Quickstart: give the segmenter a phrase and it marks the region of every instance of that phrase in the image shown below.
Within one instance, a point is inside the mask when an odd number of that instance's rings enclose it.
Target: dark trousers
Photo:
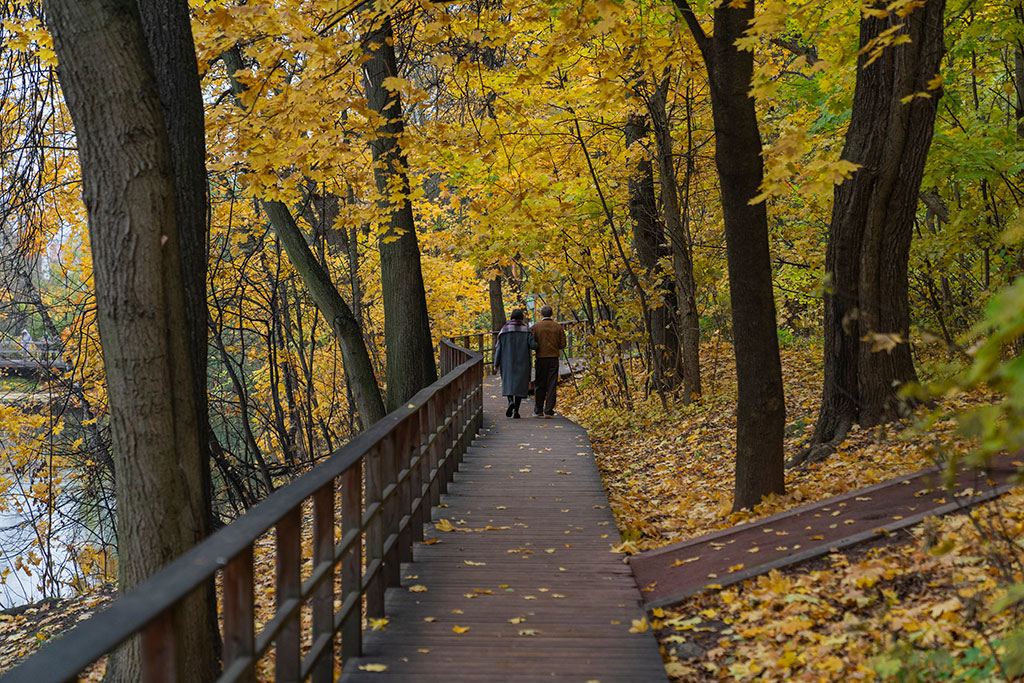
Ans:
[[[556,402],[556,387],[558,379],[559,360],[556,356],[552,358],[536,358],[535,365],[535,413],[552,413]]]

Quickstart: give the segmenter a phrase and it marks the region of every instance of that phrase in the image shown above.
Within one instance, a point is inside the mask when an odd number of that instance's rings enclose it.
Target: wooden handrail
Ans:
[[[166,680],[175,663],[174,608],[179,602],[219,573],[222,581],[223,649],[221,682],[252,680],[256,662],[274,645],[276,679],[332,681],[337,637],[340,633],[342,660],[360,654],[362,617],[384,617],[384,590],[400,581],[400,563],[411,559],[412,544],[422,540],[423,528],[476,432],[482,427],[483,356],[444,339],[439,350],[443,377],[356,437],[315,468],[280,489],[114,602],[110,607],[46,646],[20,665],[2,676],[4,683],[74,680],[83,669],[136,634],[141,635],[144,681]],[[276,612],[258,633],[254,632],[254,544],[273,527],[277,531]],[[313,568],[307,579],[300,579],[302,505],[309,500],[313,509]],[[301,608],[308,603],[312,612],[312,647],[302,656]],[[335,580],[341,568],[340,608],[335,610]],[[335,507],[336,486],[340,488],[340,521]],[[340,534],[336,543],[335,527],[340,523]]]

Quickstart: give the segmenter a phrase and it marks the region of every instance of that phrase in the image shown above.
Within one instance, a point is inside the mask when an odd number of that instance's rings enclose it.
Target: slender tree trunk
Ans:
[[[714,9],[713,37],[706,37],[686,0],[675,0],[699,47],[708,70],[716,144],[716,160],[722,196],[738,385],[737,442],[734,509],[753,507],[767,494],[784,492],[784,465],[783,444],[785,411],[768,240],[767,217],[765,203],[749,204],[757,194],[763,175],[762,148],[753,98],[748,94],[754,66],[752,52],[738,50],[733,43],[743,35],[754,15],[754,0],[739,7],[727,2]]]
[[[637,163],[629,179],[629,210],[633,225],[633,240],[638,259],[648,281],[657,277],[657,286],[663,302],[659,305],[653,301],[649,311],[649,323],[653,382],[656,389],[667,390],[675,389],[683,377],[679,367],[679,344],[675,333],[676,325],[673,314],[676,302],[676,288],[674,280],[660,272],[659,259],[665,255],[664,232],[658,216],[651,160],[644,155]],[[632,115],[628,121],[625,130],[625,141],[627,149],[648,135],[648,124],[640,115]]]
[[[405,130],[399,93],[384,86],[386,79],[398,76],[391,19],[387,13],[373,17],[374,25],[362,40],[369,58],[364,64],[364,83],[369,107],[380,116],[375,137],[370,141],[376,185],[380,196],[378,207],[387,218],[386,227],[379,241],[385,325],[387,404],[389,410],[394,410],[421,389],[435,381],[437,376],[417,239],[412,209],[406,159],[399,142]],[[396,193],[401,199],[391,199]]]
[[[261,200],[261,205],[292,264],[302,279],[314,302],[330,325],[341,349],[347,383],[359,412],[360,422],[364,430],[385,415],[384,405],[359,323],[339,293],[326,269],[315,256],[287,206],[276,200]],[[221,54],[230,77],[243,68],[241,56],[236,46]],[[241,84],[232,77],[231,88],[236,97],[242,90]]]
[[[657,150],[662,209],[672,257],[679,311],[679,336],[681,344],[684,403],[689,403],[702,394],[700,371],[699,344],[699,316],[696,306],[696,287],[693,273],[692,244],[680,206],[677,178],[674,165],[673,145],[666,107],[669,82],[666,78],[655,89],[648,102]]]
[[[851,118],[842,157],[861,166],[852,177],[836,188],[826,256],[826,271],[831,276],[830,290],[825,297],[824,391],[812,446],[794,458],[791,464],[825,457],[853,424],[871,426],[901,417],[900,385],[917,380],[907,339],[909,331],[908,264],[915,212],[941,90],[903,103],[905,97],[928,90],[928,83],[937,75],[944,51],[943,24],[944,0],[929,0],[907,17],[863,15],[860,25],[860,46],[901,23],[911,42],[888,48],[870,65],[867,54],[861,55]]]
[[[153,67],[136,0],[51,0],[44,6],[60,64],[58,76],[76,128],[94,267],[98,322],[106,369],[117,479],[120,590],[130,589],[205,537],[209,521],[207,436],[197,410],[198,395],[205,390],[204,378],[197,378],[196,334],[186,293],[205,292],[203,272],[191,270],[196,253],[182,255],[176,201],[175,163]],[[182,604],[177,613],[178,667],[196,681],[213,680],[217,671],[217,630],[210,631],[209,592],[201,591]],[[139,680],[138,640],[123,646],[111,660],[111,679]],[[165,22],[187,22],[186,4],[165,5]],[[153,48],[165,50],[188,34],[178,34]],[[205,204],[205,191],[185,199]],[[160,68],[189,69],[186,62]],[[180,96],[192,97],[186,87]]]
[[[491,328],[493,332],[499,332],[506,319],[506,315],[503,298],[502,287],[502,278],[500,274],[496,274],[493,278],[488,281],[489,287],[489,299],[492,323]]]

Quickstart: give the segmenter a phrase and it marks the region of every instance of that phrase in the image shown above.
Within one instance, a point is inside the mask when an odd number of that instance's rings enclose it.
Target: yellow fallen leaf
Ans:
[[[654,608],[651,613],[655,617],[661,619],[665,618],[665,611],[661,608]]]
[[[434,536],[429,539],[422,541],[422,544],[427,545],[431,545],[436,544],[439,542],[438,537]]]
[[[508,622],[514,624],[518,624],[524,622],[527,618],[522,616],[520,617],[515,617],[508,620]]]
[[[370,672],[382,672],[387,670],[388,666],[384,664],[372,663],[367,664],[358,666],[359,670]]]
[[[454,525],[446,519],[441,519],[434,523],[434,528],[440,531],[455,531],[455,525]]]
[[[484,566],[487,564],[484,562],[477,562],[469,560],[464,560],[464,564],[471,566]]]
[[[748,553],[755,553],[759,552],[759,547],[754,547],[747,550]]]
[[[437,622],[439,618],[433,617],[425,617],[423,620],[426,622],[431,622],[429,623]]]
[[[369,621],[372,630],[378,631],[381,630],[386,630],[385,628],[389,621],[388,618],[370,618]]]
[[[632,625],[628,632],[632,633],[640,633],[644,632],[648,630],[648,624],[646,618],[644,618],[637,620],[632,620]]]
[[[688,563],[694,562],[700,559],[699,555],[694,557],[688,558],[684,560],[677,558],[675,560],[669,567],[675,567],[682,566]]]
[[[464,627],[456,625],[454,625],[452,630],[456,633],[458,634],[462,634],[470,630],[470,627]]]
[[[427,648],[418,648],[418,650],[417,650],[419,653],[426,654],[430,652],[431,651]]]
[[[517,633],[522,636],[533,636],[538,635],[538,631],[534,629],[522,629]]]
[[[426,586],[418,584],[409,587],[408,590],[411,592],[425,592],[428,590]]]

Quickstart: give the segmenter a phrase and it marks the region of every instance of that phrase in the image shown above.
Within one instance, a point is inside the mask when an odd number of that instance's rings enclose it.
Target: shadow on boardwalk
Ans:
[[[586,681],[643,683],[667,680],[656,642],[651,632],[630,633],[633,621],[644,618],[641,599],[630,568],[609,550],[619,539],[585,430],[564,418],[513,420],[504,416],[505,403],[493,378],[485,385],[484,430],[471,448],[424,536],[437,542],[416,546],[413,562],[402,567],[402,587],[388,590],[386,630],[365,632],[363,655],[346,663],[342,681],[411,681],[428,683],[446,681]],[[383,672],[359,670],[372,664],[387,666]],[[522,412],[529,415],[533,408],[528,400]]]

